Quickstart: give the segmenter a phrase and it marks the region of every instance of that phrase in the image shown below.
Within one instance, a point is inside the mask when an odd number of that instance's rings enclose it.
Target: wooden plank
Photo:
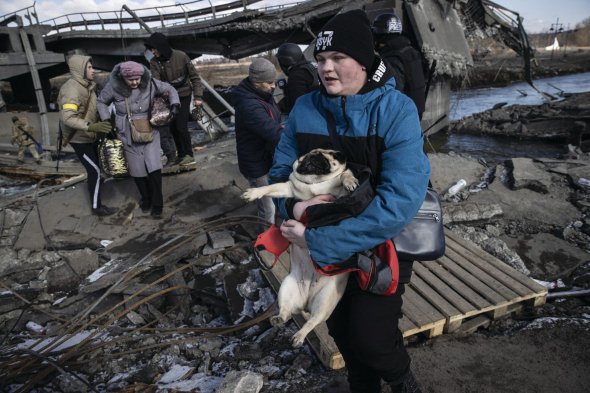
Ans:
[[[430,337],[442,334],[446,320],[445,316],[438,311],[409,286],[407,286],[403,298],[403,303],[402,310],[405,317],[407,317],[420,327],[421,331],[428,331],[427,335]]]
[[[455,290],[446,284],[429,270],[423,266],[423,262],[414,262],[413,268],[415,274],[418,274],[420,278],[424,280],[427,284],[436,289],[440,296],[445,299],[462,313],[468,313],[474,310],[474,306],[468,302],[455,292]]]
[[[455,244],[452,241],[447,243],[453,247],[459,248],[461,253],[479,266],[486,269],[491,270],[492,274],[499,280],[515,291],[520,294],[520,301],[530,299],[534,299],[534,306],[539,306],[545,303],[548,290],[540,285],[540,290],[536,289],[532,289],[522,284],[522,280],[517,280],[507,274],[502,270],[498,269],[487,261],[480,259],[468,250],[459,245]],[[512,269],[514,273],[518,273],[516,270],[498,260],[506,269]],[[534,282],[533,280],[529,279],[529,281]],[[533,284],[529,284],[529,286],[533,286]]]
[[[449,247],[448,246],[445,255],[454,261],[459,265],[473,274],[504,297],[507,300],[518,298],[522,295],[528,295],[531,291],[527,288],[492,266],[478,263],[478,261],[472,259],[468,259],[463,255],[459,254]],[[506,281],[510,281],[518,287],[519,291],[517,293],[504,283]],[[496,273],[504,277],[505,281],[501,281],[496,279]]]
[[[506,302],[505,298],[486,285],[476,277],[449,258],[443,256],[439,260],[444,267],[455,275],[455,277],[459,279],[484,298],[490,303],[499,305]]]
[[[419,328],[410,320],[406,317],[404,316],[399,322],[398,326],[401,331],[403,335],[403,337],[407,337],[416,334],[416,333]]]
[[[447,319],[447,323],[454,321],[461,313],[459,310],[446,300],[437,292],[425,282],[416,274],[413,274],[410,284],[411,287],[445,316]]]
[[[461,327],[457,331],[458,334],[469,334],[474,332],[481,327],[485,327],[489,326],[491,322],[491,318],[487,316],[483,315],[479,315],[463,323]]]
[[[429,324],[438,320],[445,319],[443,315],[426,301],[408,285],[403,296],[403,305],[402,309],[405,315],[417,325],[420,326]]]
[[[495,267],[512,277],[519,282],[536,293],[546,292],[547,289],[534,281],[524,274],[509,266],[504,263],[483,250],[473,243],[463,239],[449,230],[445,228],[445,237],[453,242],[453,241],[464,248],[469,250],[478,257],[493,265]]]
[[[530,299],[534,299],[534,306],[539,306],[545,304],[548,290],[530,278],[480,249],[477,254],[468,249],[469,243],[459,244],[447,236],[447,249],[452,249],[463,255],[467,259],[481,268],[489,270],[493,276],[510,288],[521,295],[521,299],[513,299],[513,301],[521,301]],[[480,253],[487,254],[485,260],[479,257]]]
[[[461,281],[455,277],[447,270],[440,265],[438,261],[431,261],[422,265],[426,267],[451,287],[465,299],[479,309],[483,309],[490,306],[491,304]]]

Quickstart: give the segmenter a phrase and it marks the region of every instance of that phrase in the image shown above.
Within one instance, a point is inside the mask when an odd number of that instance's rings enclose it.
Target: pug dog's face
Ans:
[[[297,160],[295,171],[301,175],[311,175],[320,176],[343,172],[346,168],[346,159],[343,153],[334,150],[318,149],[314,149]]]

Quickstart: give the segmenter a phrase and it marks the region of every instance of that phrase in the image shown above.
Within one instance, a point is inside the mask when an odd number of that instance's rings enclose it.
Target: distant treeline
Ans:
[[[578,24],[573,28],[568,29],[568,25],[558,26],[558,30],[562,29],[564,30],[558,32],[547,30],[546,32],[534,34],[529,34],[529,40],[532,46],[537,48],[549,46],[553,43],[555,37],[557,37],[560,46],[581,46],[585,47],[590,46],[590,16]]]

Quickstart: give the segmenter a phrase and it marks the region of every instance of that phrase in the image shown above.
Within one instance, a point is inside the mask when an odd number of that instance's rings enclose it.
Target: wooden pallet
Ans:
[[[407,285],[403,298],[403,317],[398,324],[405,338],[421,333],[429,337],[454,332],[463,326],[463,331],[470,331],[489,320],[501,317],[516,309],[526,301],[535,306],[545,304],[547,289],[484,251],[474,244],[459,237],[446,229],[446,251],[443,257],[435,261],[415,262],[411,282]],[[307,336],[307,341],[325,366],[334,369],[344,368],[344,362],[334,342],[328,334],[326,325],[322,324]],[[283,253],[273,270],[264,273],[272,287],[278,292],[280,284],[289,271],[289,253]],[[270,265],[274,257],[267,253],[262,253],[262,257]],[[306,321],[300,316],[296,316],[294,321],[300,326]]]

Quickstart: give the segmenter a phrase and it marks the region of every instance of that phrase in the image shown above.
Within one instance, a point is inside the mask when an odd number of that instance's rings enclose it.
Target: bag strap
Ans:
[[[325,115],[330,138],[334,148],[339,151],[346,155],[346,153],[343,149],[342,145],[338,136],[336,132],[336,124],[335,119],[333,114],[326,109]]]
[[[275,119],[275,117],[273,113],[272,108],[268,103],[263,100],[259,98],[257,98],[257,99],[265,108],[268,112],[270,118],[274,121]]]
[[[128,122],[129,122],[131,126],[133,126],[132,123],[131,115],[129,106],[127,97],[124,99],[125,103],[128,117]]]

